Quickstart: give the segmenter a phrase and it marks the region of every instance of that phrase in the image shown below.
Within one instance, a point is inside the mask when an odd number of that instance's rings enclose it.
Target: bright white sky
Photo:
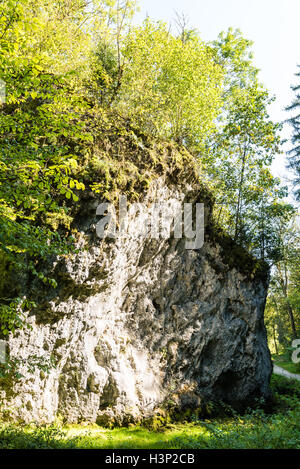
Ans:
[[[230,27],[239,28],[247,39],[254,41],[253,49],[255,65],[261,70],[260,79],[271,93],[276,96],[277,100],[270,108],[270,117],[276,121],[283,121],[289,116],[284,110],[285,106],[289,105],[293,98],[293,93],[290,89],[290,85],[298,82],[294,75],[300,62],[300,0],[140,0],[140,10],[136,20],[140,23],[145,17],[147,13],[153,20],[162,20],[170,24],[175,17],[175,11],[188,15],[191,27],[198,29],[202,38],[206,41],[215,39],[221,31],[226,30]],[[273,167],[274,176],[290,177],[285,168],[285,155],[280,155],[275,161]],[[290,134],[290,129],[287,125],[282,135],[287,139]]]

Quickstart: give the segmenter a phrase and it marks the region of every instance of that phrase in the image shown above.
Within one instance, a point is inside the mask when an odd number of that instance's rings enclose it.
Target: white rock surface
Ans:
[[[87,243],[81,241],[79,253],[57,261],[55,268],[60,285],[28,320],[32,328],[19,331],[9,342],[10,356],[20,359],[31,359],[34,355],[48,360],[51,355],[57,365],[47,373],[37,369],[31,374],[24,365],[22,372],[24,377],[15,383],[12,394],[1,390],[2,404],[9,409],[11,418],[27,421],[50,422],[60,415],[68,422],[90,421],[102,423],[131,421],[150,414],[172,396],[179,406],[198,407],[203,400],[224,400],[231,403],[243,403],[260,396],[268,397],[271,366],[263,318],[267,286],[260,279],[249,280],[235,268],[230,268],[223,263],[220,246],[207,240],[199,251],[186,250],[184,240],[149,240],[139,236],[139,229],[144,222],[143,215],[130,219],[131,234],[114,241],[101,241],[95,237],[95,206],[89,208],[79,223],[82,233],[90,238]],[[183,195],[158,184],[156,189],[159,200],[182,199]],[[152,192],[146,201],[148,205],[155,196]]]

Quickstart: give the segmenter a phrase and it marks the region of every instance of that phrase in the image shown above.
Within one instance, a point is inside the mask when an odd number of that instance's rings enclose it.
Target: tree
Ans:
[[[83,83],[88,69],[85,60],[91,51],[85,31],[80,27],[85,14],[82,2],[78,0],[51,2],[26,0],[14,2],[6,0],[0,4],[0,76],[6,85],[6,100],[0,107],[0,255],[4,272],[26,271],[38,277],[41,282],[54,284],[54,280],[40,273],[39,263],[50,256],[68,251],[70,242],[66,234],[58,231],[60,227],[69,228],[70,221],[68,201],[76,202],[84,185],[76,179],[76,170],[82,149],[89,143],[91,137],[85,123],[80,117],[89,110],[83,91]],[[2,285],[1,330],[6,334],[19,324],[16,308],[20,309],[22,285],[13,281],[8,298],[5,281]],[[24,309],[31,307],[27,300],[23,305]]]
[[[179,143],[200,148],[205,138],[210,132],[214,125],[213,121],[217,115],[221,104],[222,76],[222,70],[213,60],[212,53],[198,37],[194,36],[184,42],[179,38],[174,37],[163,23],[154,24],[150,20],[146,20],[142,26],[132,29],[126,40],[122,53],[126,62],[119,94],[117,101],[117,108],[119,112],[131,118],[134,123],[150,135],[167,139],[170,138]]]
[[[252,64],[251,42],[243,38],[240,32],[230,29],[227,34],[222,33],[217,41],[213,42],[211,46],[218,64],[221,64],[225,73],[223,93],[223,106],[215,131],[207,142],[204,164],[208,177],[216,192],[216,216],[219,222],[224,225],[236,241],[263,259],[270,259],[275,248],[274,244],[276,239],[274,217],[279,206],[283,209],[279,202],[286,194],[286,188],[281,188],[279,179],[273,177],[269,169],[275,155],[280,152],[280,125],[270,120],[268,113],[268,107],[273,100],[258,80],[258,71]]]
[[[296,219],[296,213],[292,214],[291,212],[289,217],[283,216],[281,220],[279,232],[280,250],[277,260],[274,265],[266,313],[267,323],[271,327],[270,336],[277,336],[278,344],[286,348],[291,344],[292,340],[298,338],[300,322],[299,293],[299,262],[300,258],[299,241],[299,230]]]
[[[97,23],[94,28],[96,48],[94,56],[94,60],[91,64],[91,68],[93,72],[94,86],[90,82],[88,86],[92,88],[92,92],[95,98],[99,100],[102,105],[111,106],[117,97],[121,85],[125,64],[125,58],[122,52],[125,40],[130,31],[131,21],[133,16],[137,9],[136,0],[113,0],[108,3],[109,7],[104,15],[107,19],[105,26]],[[100,100],[98,96],[100,90]]]
[[[295,193],[298,200],[300,200],[300,188],[297,187],[300,185],[300,85],[296,85],[291,87],[295,94],[295,98],[291,105],[286,108],[287,111],[295,112],[295,115],[294,115],[286,121],[291,125],[293,130],[292,139],[293,148],[288,152],[290,156],[289,159],[289,168],[293,170],[295,174],[295,182],[294,180],[295,188]],[[300,79],[300,71],[294,75]],[[300,67],[300,65],[297,66]]]

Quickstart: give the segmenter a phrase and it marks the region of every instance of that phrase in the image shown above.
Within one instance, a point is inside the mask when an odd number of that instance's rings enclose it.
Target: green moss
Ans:
[[[139,199],[142,194],[146,193],[152,181],[161,176],[165,178],[167,184],[180,184],[186,182],[199,182],[199,164],[191,154],[184,148],[173,143],[154,140],[142,134],[125,121],[114,115],[110,117],[109,123],[105,125],[100,125],[95,129],[94,142],[90,148],[89,155],[82,160],[77,175],[94,192],[113,202],[117,200],[119,193],[126,194],[129,200],[134,201]]]
[[[14,390],[15,376],[13,372],[10,372],[5,374],[5,375],[0,377],[0,390],[5,392],[6,398],[7,399],[11,399],[16,398],[17,394]]]
[[[164,428],[168,425],[172,423],[173,417],[171,412],[170,412],[166,409],[162,408],[158,408],[152,416],[148,418],[146,418],[142,421],[142,425],[146,428],[154,431],[158,431],[163,429]]]

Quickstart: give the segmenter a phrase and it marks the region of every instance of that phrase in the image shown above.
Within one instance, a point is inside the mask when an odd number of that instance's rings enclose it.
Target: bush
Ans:
[[[36,427],[29,428],[22,426],[10,425],[0,427],[0,449],[60,449],[64,448],[69,449],[75,448],[78,438],[67,438],[67,433],[55,425]]]
[[[300,382],[296,380],[289,380],[282,376],[276,375],[273,374],[271,380],[271,388],[272,392],[276,395],[294,397],[300,399]]]

